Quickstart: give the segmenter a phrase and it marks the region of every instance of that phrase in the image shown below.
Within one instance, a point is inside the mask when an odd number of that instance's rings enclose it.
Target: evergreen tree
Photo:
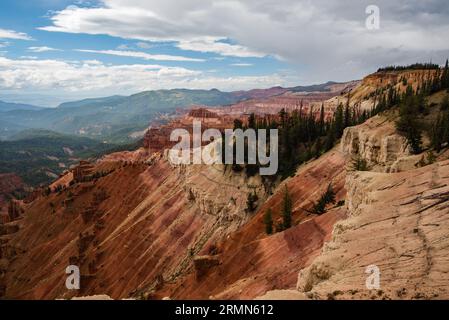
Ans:
[[[335,126],[333,122],[332,124],[331,122],[330,127],[327,132],[325,143],[325,151],[328,151],[333,148],[334,145],[336,140],[335,133]]]
[[[243,128],[243,124],[241,120],[237,119],[234,119],[234,130],[237,129],[241,129]]]
[[[448,60],[446,60],[445,66],[443,70],[440,82],[440,87],[443,89],[449,89],[449,67]]]
[[[283,225],[284,229],[287,229],[291,227],[292,221],[292,202],[287,186],[285,186],[283,202],[282,211]]]
[[[377,106],[376,107],[375,112],[376,114],[384,111],[387,109],[387,103],[386,98],[384,94],[382,94],[379,100],[379,102]]]
[[[286,124],[287,114],[287,113],[284,108],[282,108],[279,113],[279,119],[280,117],[282,127],[284,128]]]
[[[324,135],[325,125],[325,116],[324,107],[324,103],[322,103],[320,112],[319,127],[319,135],[322,136]]]
[[[248,120],[248,128],[252,129],[256,129],[256,123],[255,114],[253,113],[251,113]]]
[[[417,118],[419,99],[413,95],[413,91],[411,91],[407,87],[407,91],[403,100],[400,107],[400,112],[399,119],[396,123],[396,127],[398,131],[406,137],[407,141],[411,148],[413,153],[417,154],[421,152],[422,136],[421,124]]]
[[[441,150],[442,145],[444,138],[445,130],[443,121],[443,117],[440,113],[437,118],[434,122],[431,127],[430,134],[431,141],[431,145],[434,150],[439,153]]]
[[[419,93],[416,98],[417,100],[417,104],[418,112],[422,114],[428,112],[427,106],[427,102],[424,95],[425,94]]]
[[[336,195],[333,189],[333,187],[331,183],[330,183],[324,195],[324,197],[326,204],[335,203],[335,195]]]
[[[271,234],[273,233],[273,223],[272,214],[272,210],[270,207],[266,212],[264,216],[264,221],[266,234],[270,235]]]
[[[352,125],[351,114],[349,103],[347,105],[346,103],[344,114],[344,128],[346,128]]]
[[[422,136],[419,122],[416,120],[415,115],[411,114],[403,114],[397,122],[396,125],[398,130],[403,133],[406,138],[408,143],[412,149],[413,154],[418,154],[421,152]]]
[[[333,189],[332,184],[329,184],[326,191],[323,194],[317,202],[313,204],[313,208],[312,209],[314,213],[318,214],[322,214],[326,212],[326,205],[331,203],[335,203],[335,193]]]
[[[334,122],[335,129],[335,133],[337,138],[339,138],[342,136],[344,128],[344,122],[343,107],[341,103],[340,103],[337,108],[335,114],[335,124]]]

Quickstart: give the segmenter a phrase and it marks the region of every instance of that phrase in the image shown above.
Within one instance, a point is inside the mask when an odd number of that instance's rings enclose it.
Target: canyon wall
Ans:
[[[331,240],[324,244],[320,254],[307,266],[300,270],[296,287],[292,287],[287,290],[271,290],[258,298],[263,299],[447,299],[449,295],[448,275],[449,271],[447,261],[449,242],[447,232],[449,225],[449,164],[447,151],[438,155],[435,163],[417,163],[425,154],[410,156],[405,140],[394,131],[394,120],[389,113],[382,116],[377,116],[358,126],[346,129],[340,144],[340,150],[346,159],[347,174],[345,184],[347,192],[345,203],[347,218],[339,221],[334,225]],[[370,167],[368,171],[356,171],[350,167],[354,155],[366,160]],[[372,286],[370,275],[379,270],[379,287]]]
[[[260,203],[264,202],[265,192],[259,178],[246,179],[244,175],[226,171],[223,166],[194,165],[190,166],[172,166],[164,155],[153,155],[152,161],[147,163],[127,161],[101,161],[88,170],[95,178],[89,181],[75,181],[61,190],[38,198],[30,204],[24,204],[25,215],[17,223],[17,229],[13,237],[6,235],[0,236],[2,244],[8,236],[7,247],[2,245],[3,258],[3,297],[10,298],[50,299],[104,293],[114,298],[138,296],[141,289],[160,288],[193,269],[193,258],[202,250],[208,251],[215,242],[240,228],[252,214],[246,210],[247,195],[254,192],[258,195]],[[65,288],[66,267],[73,264],[79,266],[82,274],[82,287],[80,291],[70,291]]]
[[[443,161],[432,165],[410,171],[392,174],[367,172],[352,173],[347,179],[349,218],[336,224],[333,233],[333,239],[325,246],[321,255],[311,265],[300,272],[298,282],[298,290],[306,293],[310,298],[375,299],[432,298],[449,299],[449,286],[448,281],[449,265],[447,261],[449,242],[447,235],[449,224],[449,161]],[[366,268],[373,265],[378,267],[380,272],[380,287],[376,290],[369,290],[366,286],[367,277]]]

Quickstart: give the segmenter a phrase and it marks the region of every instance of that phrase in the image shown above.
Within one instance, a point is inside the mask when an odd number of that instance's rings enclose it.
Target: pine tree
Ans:
[[[396,127],[398,131],[406,137],[407,141],[411,148],[413,153],[417,154],[421,152],[422,136],[421,129],[421,125],[416,116],[418,112],[418,105],[420,102],[418,98],[413,95],[413,91],[408,88],[400,107],[400,115],[399,119],[396,123]]]
[[[335,195],[336,195],[333,189],[333,187],[331,183],[330,183],[325,193],[324,197],[326,204],[335,203]]]
[[[325,117],[324,107],[324,103],[322,103],[320,112],[319,127],[319,135],[322,136],[324,135]]]
[[[237,119],[234,119],[234,130],[237,129],[241,129],[243,128],[243,124],[241,120]]]
[[[335,195],[336,195],[333,189],[332,184],[329,184],[326,191],[325,192],[316,203],[313,204],[313,208],[312,209],[314,213],[318,214],[322,214],[326,212],[326,205],[331,203],[335,203]]]
[[[326,136],[325,145],[325,151],[328,151],[333,148],[336,139],[335,136],[335,127],[334,123],[331,123]]]
[[[248,120],[248,128],[252,129],[256,129],[256,123],[255,114],[253,113],[251,113]]]
[[[344,115],[344,128],[346,128],[352,125],[351,114],[350,110],[349,103],[348,103],[345,108]]]
[[[384,111],[387,109],[387,103],[386,98],[384,94],[382,94],[379,100],[379,102],[375,110],[375,112],[376,114]]]
[[[421,132],[420,125],[416,119],[414,114],[407,113],[402,115],[396,124],[398,131],[403,133],[414,154],[418,154],[421,152],[422,136]]]
[[[335,128],[335,133],[337,138],[339,138],[342,136],[344,128],[344,124],[343,107],[341,103],[340,103],[337,108],[335,114],[335,124],[334,122]]]
[[[279,113],[279,117],[281,121],[282,127],[284,128],[286,124],[287,114],[287,113],[284,108],[282,108]]]
[[[273,233],[273,223],[272,214],[272,210],[270,207],[266,212],[264,216],[264,221],[266,234],[270,235],[271,234]]]
[[[287,229],[291,227],[292,221],[292,202],[287,186],[285,186],[283,204],[282,210],[283,224],[284,229]]]
[[[443,70],[440,82],[440,85],[442,89],[449,89],[449,62],[447,58],[445,66]]]
[[[441,151],[441,147],[443,142],[444,136],[443,118],[442,117],[440,113],[437,118],[432,125],[430,133],[431,141],[431,145],[434,150],[438,153]]]

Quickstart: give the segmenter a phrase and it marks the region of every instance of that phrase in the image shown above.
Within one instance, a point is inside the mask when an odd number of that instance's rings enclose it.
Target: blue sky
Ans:
[[[30,41],[26,41],[6,39],[10,44],[7,49],[7,57],[18,58],[29,56],[34,56],[40,59],[91,60],[98,60],[105,63],[120,64],[145,64],[154,60],[144,60],[140,58],[136,58],[76,51],[80,50],[96,50],[136,51],[156,55],[180,56],[188,58],[205,60],[200,62],[156,60],[158,64],[166,66],[174,66],[190,68],[203,71],[214,70],[225,76],[238,75],[258,75],[270,73],[287,66],[286,64],[270,56],[260,57],[224,57],[218,54],[198,52],[178,49],[172,42],[141,41],[137,39],[127,39],[105,35],[74,34],[39,30],[38,28],[51,25],[49,18],[53,11],[64,10],[67,6],[76,4],[82,7],[92,8],[99,5],[97,1],[43,0],[26,1],[22,0],[3,0],[0,5],[0,28],[25,33],[34,39]],[[47,47],[62,51],[55,51],[33,52],[32,47],[42,48]],[[224,39],[220,42],[232,43],[232,39]]]
[[[83,8],[95,8],[102,4],[95,1],[75,1],[39,0],[35,1],[13,0],[3,0],[0,4],[0,29],[27,35],[31,39],[0,38],[1,56],[13,60],[50,60],[73,61],[97,61],[107,65],[139,65],[155,64],[168,67],[178,67],[201,72],[213,76],[219,74],[220,78],[246,76],[253,77],[273,74],[288,68],[288,63],[267,54],[243,57],[239,56],[225,56],[218,53],[183,50],[176,46],[177,41],[149,41],[111,36],[105,34],[96,35],[80,33],[52,32],[38,29],[52,24],[50,18],[54,13],[64,9],[71,5],[76,5]],[[40,94],[58,96],[58,92],[50,90],[30,90],[31,96]],[[95,96],[114,93],[109,90],[99,92],[88,93]],[[220,43],[233,44],[233,39],[224,38],[216,41]],[[133,89],[119,90],[118,94],[128,94],[133,93]],[[219,89],[240,89],[240,87],[223,86]],[[273,81],[265,85],[279,85],[284,83]],[[64,95],[56,97],[55,101],[64,100]],[[78,96],[75,94],[68,94],[69,98]],[[163,57],[155,59],[150,58],[158,55]],[[151,55],[146,58],[141,58],[146,54]],[[243,85],[242,89],[251,88]],[[174,84],[167,87],[178,87]],[[137,57],[129,56],[136,53]],[[176,61],[179,56],[181,61]],[[149,85],[147,89],[153,89]]]
[[[379,1],[381,28],[373,31],[366,28],[366,6],[371,2],[362,0],[355,3],[351,1],[261,0],[232,1],[218,0],[33,0],[2,0],[0,4],[0,99],[54,106],[62,101],[115,94],[128,94],[151,89],[190,88],[233,90],[299,85],[330,81],[343,81],[358,79],[384,65],[408,63],[431,60],[440,63],[449,55],[449,14],[445,0],[430,0],[425,3],[417,0]]]

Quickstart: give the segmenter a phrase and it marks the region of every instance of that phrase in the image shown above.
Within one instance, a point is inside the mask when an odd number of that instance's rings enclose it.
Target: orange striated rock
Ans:
[[[0,174],[0,219],[6,219],[5,217],[8,213],[9,199],[12,197],[12,193],[17,190],[23,191],[26,187],[22,179],[15,174],[11,173]]]
[[[70,297],[78,293],[65,289],[65,268],[72,263],[78,263],[84,276],[82,294],[87,295],[103,292],[114,298],[122,298],[134,295],[140,290],[158,286],[161,274],[169,283],[193,268],[192,253],[197,254],[209,240],[214,242],[236,230],[250,218],[245,212],[247,194],[252,190],[245,183],[255,186],[261,200],[263,187],[256,177],[247,182],[243,176],[223,172],[223,167],[200,166],[174,167],[163,158],[159,158],[151,165],[142,163],[123,165],[95,182],[86,182],[73,185],[59,193],[53,193],[46,197],[42,197],[25,206],[26,213],[20,224],[24,225],[11,240],[10,244],[25,249],[11,263],[6,274],[6,297],[39,299],[44,298]],[[70,210],[61,205],[70,192],[74,195]],[[11,284],[19,274],[27,274],[30,279],[26,282]],[[83,219],[83,211],[92,209],[94,203],[96,208],[90,212],[91,219]],[[95,172],[102,166],[111,165],[110,161],[94,164]],[[190,189],[196,198],[189,201],[188,196]]]
[[[83,182],[92,179],[93,166],[90,162],[86,161],[80,161],[80,164],[73,169],[73,180],[76,182]]]

